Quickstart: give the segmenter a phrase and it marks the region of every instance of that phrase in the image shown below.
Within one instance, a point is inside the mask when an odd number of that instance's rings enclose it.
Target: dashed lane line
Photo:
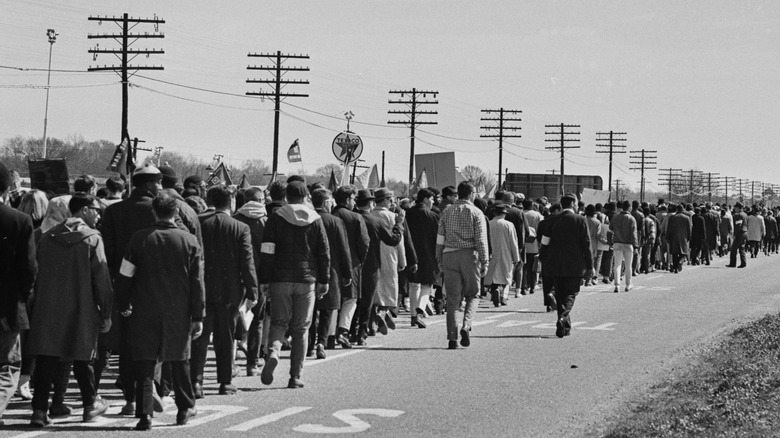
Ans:
[[[264,416],[224,429],[227,431],[245,432],[260,426],[272,423],[286,417],[290,416],[312,409],[311,407],[292,407],[282,411]]]
[[[365,348],[358,348],[342,353],[332,355],[328,355],[325,359],[309,360],[305,360],[304,366],[308,368],[308,367],[319,364],[324,363],[340,358],[364,352],[369,350],[369,349],[381,347],[383,345],[372,345]]]

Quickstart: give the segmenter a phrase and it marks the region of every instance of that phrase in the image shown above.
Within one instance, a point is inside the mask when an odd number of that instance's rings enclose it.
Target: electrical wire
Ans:
[[[154,93],[177,99],[194,103],[198,103],[216,107],[241,110],[245,111],[262,112],[267,112],[274,111],[271,109],[246,108],[217,104],[179,96],[157,90],[141,85],[133,83],[129,83],[130,86],[144,90]]]
[[[51,86],[41,85],[28,84],[18,85],[0,85],[0,88],[7,89],[63,89],[86,88],[92,88],[108,86],[121,84],[121,82],[117,81],[116,82],[97,84],[73,85],[49,85]]]

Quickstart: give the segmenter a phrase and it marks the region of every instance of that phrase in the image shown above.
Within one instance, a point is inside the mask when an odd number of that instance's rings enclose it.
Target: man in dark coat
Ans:
[[[670,215],[667,220],[666,237],[668,244],[668,250],[672,258],[670,266],[670,271],[674,273],[679,273],[682,268],[682,259],[689,253],[689,242],[691,238],[692,230],[692,220],[685,211],[682,204],[677,204],[675,215]]]
[[[351,348],[352,346],[349,340],[349,332],[360,295],[362,268],[368,254],[370,242],[365,222],[361,215],[353,211],[356,205],[357,191],[354,186],[340,186],[333,195],[337,204],[331,213],[343,221],[346,228],[352,266],[352,282],[350,286],[343,289],[341,308],[338,315],[336,342],[344,348]]]
[[[248,225],[250,230],[256,274],[260,269],[260,252],[267,216],[266,211],[262,203],[264,193],[259,188],[251,187],[244,192],[245,203],[234,213],[233,218]],[[258,304],[252,308],[253,318],[247,333],[247,346],[246,350],[247,360],[247,376],[259,375],[260,370],[258,365],[263,353],[262,343],[263,323],[266,311],[266,304],[264,296],[258,296]]]
[[[196,237],[202,249],[202,239],[201,228],[197,213],[187,204],[182,196],[175,189],[178,179],[175,170],[169,166],[160,166],[159,169],[161,173],[162,177],[161,181],[163,190],[162,191],[175,199],[179,210],[179,218],[183,226],[192,234]]]
[[[410,302],[411,320],[412,326],[426,329],[426,325],[422,319],[432,312],[430,308],[430,297],[433,292],[432,288],[439,273],[435,255],[439,216],[432,211],[432,199],[434,195],[430,190],[424,188],[419,190],[416,196],[416,204],[407,211],[407,223],[413,246],[416,252],[418,261],[418,267],[416,272],[410,275]]]
[[[585,218],[574,211],[577,200],[574,194],[566,194],[561,199],[562,212],[549,217],[544,221],[550,221],[544,231],[541,242],[540,256],[544,261],[546,273],[553,277],[558,314],[558,320],[556,324],[556,336],[560,338],[570,335],[571,325],[570,315],[583,278],[587,284],[589,279],[595,274],[588,230]]]
[[[318,359],[326,359],[325,348],[333,312],[340,308],[342,300],[341,291],[345,289],[351,289],[352,277],[352,264],[350,250],[347,241],[347,233],[343,220],[329,213],[333,202],[330,190],[320,188],[313,191],[311,195],[312,204],[322,220],[328,239],[330,255],[330,280],[327,294],[315,302],[313,317],[309,332],[309,353],[316,353]]]
[[[241,305],[245,299],[250,310],[258,302],[258,290],[250,227],[230,216],[230,194],[227,188],[220,186],[212,186],[207,192],[207,204],[214,207],[214,211],[200,215],[203,239],[204,267],[204,280],[206,291],[206,316],[204,320],[203,336],[193,343],[193,368],[192,376],[198,398],[201,393],[209,340],[212,333],[217,369],[217,380],[220,385],[219,395],[233,395],[238,391],[232,383],[234,357],[234,335]]]
[[[111,205],[106,208],[102,222],[101,233],[103,237],[108,265],[112,279],[116,281],[122,260],[130,240],[137,231],[154,225],[157,221],[152,206],[152,200],[162,189],[161,183],[162,175],[156,167],[149,165],[136,170],[132,177],[133,189],[128,198],[120,202]],[[98,343],[119,354],[119,383],[121,384],[126,404],[120,413],[131,416],[135,410],[135,377],[133,373],[133,360],[127,332],[127,321],[123,318],[117,318],[116,311],[112,319],[115,323],[107,336],[101,336]],[[96,384],[99,388],[100,377],[107,361],[103,355],[99,355],[95,367]]]
[[[736,263],[737,259],[737,253],[739,253],[741,263],[738,268],[742,268],[746,267],[746,260],[745,247],[747,236],[747,216],[743,211],[743,205],[741,202],[737,202],[734,206],[732,217],[734,226],[734,236],[730,251],[730,262],[726,267],[737,267]]]
[[[358,302],[358,314],[356,342],[360,345],[365,345],[368,332],[368,325],[371,318],[371,312],[378,281],[378,275],[381,265],[381,252],[380,243],[384,243],[389,246],[397,246],[404,237],[404,231],[403,222],[405,218],[405,212],[401,211],[396,217],[395,224],[392,229],[388,228],[379,218],[371,213],[375,206],[375,197],[368,188],[359,191],[357,199],[357,207],[366,225],[370,243],[367,256],[361,274],[361,293]],[[380,322],[384,320],[379,318]]]
[[[84,408],[83,421],[90,421],[106,412],[109,405],[97,396],[92,359],[96,352],[98,331],[105,333],[110,328],[113,293],[101,236],[98,231],[94,229],[100,218],[101,207],[96,197],[81,192],[73,194],[69,202],[70,218],[43,234],[38,249],[40,272],[35,289],[31,329],[25,354],[37,357],[34,378],[35,393],[32,401],[33,409],[30,424],[39,428],[49,424],[47,413],[50,388],[57,379],[60,361],[72,361],[74,374],[80,389]]]
[[[176,419],[178,425],[184,425],[195,414],[195,397],[190,376],[190,339],[197,339],[203,331],[204,305],[205,297],[201,256],[201,251],[195,237],[176,226],[175,219],[178,213],[176,199],[161,193],[153,202],[154,211],[159,220],[154,226],[138,231],[128,243],[116,283],[117,306],[121,315],[128,320],[128,329],[136,376],[137,409],[136,414],[139,420],[135,430],[148,430],[152,428],[153,401],[155,365],[159,362],[168,362],[171,368],[173,388],[178,411]]]
[[[692,218],[692,230],[690,243],[691,257],[691,264],[697,265],[703,262],[706,266],[710,264],[709,251],[707,246],[708,234],[707,220],[700,207],[696,207],[694,210],[694,215]]]
[[[12,174],[4,164],[0,163],[0,285],[0,359],[0,425],[2,425],[2,415],[17,388],[21,363],[21,352],[20,331],[29,329],[26,305],[37,273],[36,250],[31,216],[17,211],[7,205],[9,189],[13,180]]]
[[[720,215],[712,209],[713,203],[708,201],[705,205],[705,209],[703,213],[706,225],[706,233],[707,237],[706,242],[710,261],[711,260],[718,245],[718,239],[720,235],[719,229],[720,227]]]
[[[277,210],[268,218],[261,248],[261,266],[260,277],[261,289],[264,295],[270,294],[271,306],[271,325],[269,333],[269,354],[261,375],[262,384],[270,385],[273,381],[273,373],[278,363],[283,340],[289,327],[292,337],[288,388],[303,388],[301,376],[307,345],[306,334],[311,322],[315,299],[327,294],[330,275],[330,255],[327,235],[322,221],[318,213],[303,203],[309,193],[304,183],[293,181],[285,188],[287,204]]]

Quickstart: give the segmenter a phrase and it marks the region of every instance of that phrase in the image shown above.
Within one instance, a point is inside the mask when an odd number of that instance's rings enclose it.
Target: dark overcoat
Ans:
[[[667,224],[666,235],[669,253],[673,255],[688,254],[689,250],[689,242],[692,236],[692,222],[690,217],[682,211],[673,215],[669,215]]]
[[[30,295],[37,271],[36,250],[32,220],[30,216],[13,209],[6,205],[0,203],[0,331],[17,331],[29,329],[26,307],[26,302]],[[8,358],[0,357],[0,363]]]
[[[330,271],[329,288],[327,294],[317,302],[317,309],[338,309],[341,307],[342,291],[351,289],[351,285],[346,287],[343,285],[352,280],[352,265],[349,247],[347,240],[347,232],[343,221],[337,217],[321,210],[317,210],[322,220],[328,240],[330,257]]]
[[[113,292],[102,240],[99,232],[77,218],[70,218],[43,234],[38,248],[39,274],[35,289],[32,318],[26,354],[41,355],[84,361],[91,360],[96,349],[99,329],[103,321],[111,317]]]
[[[706,227],[706,239],[708,243],[708,248],[713,251],[717,246],[718,237],[720,233],[719,229],[721,220],[720,215],[714,211],[710,210],[704,214],[704,216]]]
[[[128,338],[134,360],[179,361],[190,359],[190,329],[192,321],[202,321],[205,315],[205,293],[200,249],[196,237],[169,222],[160,222],[155,225],[137,232],[129,242],[116,283],[117,311],[132,309],[132,313],[128,318]]]
[[[593,259],[590,247],[590,238],[585,218],[568,209],[560,213],[549,216],[540,223],[542,246],[540,250],[540,257],[543,261],[544,273],[547,276],[562,278],[582,277],[585,272],[593,267]],[[546,221],[546,225],[542,226]]]
[[[335,216],[341,219],[344,223],[347,234],[353,271],[353,281],[351,287],[342,289],[342,300],[357,299],[360,295],[360,284],[359,280],[363,264],[368,254],[370,241],[364,218],[358,213],[350,210],[345,206],[339,205],[334,207],[331,213]]]
[[[407,211],[406,220],[413,245],[416,252],[418,269],[416,273],[410,274],[409,281],[422,284],[434,284],[439,273],[435,255],[436,243],[436,239],[438,231],[439,216],[429,208],[422,204],[416,204]]]
[[[704,244],[704,242],[708,240],[709,230],[707,229],[706,218],[703,214],[695,214],[691,219],[692,221],[691,242],[699,245],[700,246]]]
[[[254,260],[254,253],[249,226],[233,218],[225,211],[213,211],[200,216],[204,258],[204,282],[206,290],[206,302],[228,306],[232,309],[238,309],[243,299],[254,301],[258,300],[257,274]]]

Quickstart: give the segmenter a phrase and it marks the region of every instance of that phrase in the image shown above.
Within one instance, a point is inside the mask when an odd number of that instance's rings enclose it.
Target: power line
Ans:
[[[409,187],[411,188],[414,178],[414,164],[415,130],[418,125],[431,125],[439,123],[435,121],[425,121],[416,119],[418,115],[437,115],[438,111],[427,111],[419,109],[423,105],[433,105],[438,104],[437,96],[439,91],[423,90],[419,90],[413,88],[410,90],[389,90],[390,95],[396,95],[400,94],[401,100],[387,100],[390,105],[405,105],[410,109],[406,110],[388,110],[388,114],[408,116],[410,120],[389,120],[387,124],[407,125],[411,130],[410,141]],[[432,100],[427,97],[428,93],[432,95]],[[410,100],[404,100],[407,94]]]
[[[569,136],[576,136],[580,135],[580,131],[572,131],[569,129],[576,129],[580,128],[580,125],[569,125],[563,123],[555,125],[545,125],[545,128],[550,129],[556,129],[556,131],[546,131],[544,135],[553,136],[552,138],[545,139],[546,142],[560,143],[554,146],[548,146],[544,149],[553,150],[558,150],[560,153],[560,185],[561,195],[565,194],[565,170],[564,166],[565,156],[565,150],[570,149],[579,148],[579,146],[569,146],[568,144],[572,142],[579,142],[579,138],[566,137]]]
[[[512,132],[519,131],[522,127],[508,125],[509,123],[522,121],[522,119],[510,117],[513,115],[522,114],[522,110],[505,110],[502,106],[499,110],[484,109],[480,111],[490,115],[498,113],[498,118],[492,117],[483,117],[480,121],[497,122],[496,126],[481,126],[480,128],[488,132],[488,134],[481,134],[480,138],[487,138],[498,139],[499,145],[498,174],[498,186],[501,186],[502,182],[503,156],[503,144],[504,138],[521,138],[521,134],[512,134]],[[495,129],[499,132],[494,133]],[[505,118],[505,114],[509,116]],[[508,131],[506,134],[504,131]]]

